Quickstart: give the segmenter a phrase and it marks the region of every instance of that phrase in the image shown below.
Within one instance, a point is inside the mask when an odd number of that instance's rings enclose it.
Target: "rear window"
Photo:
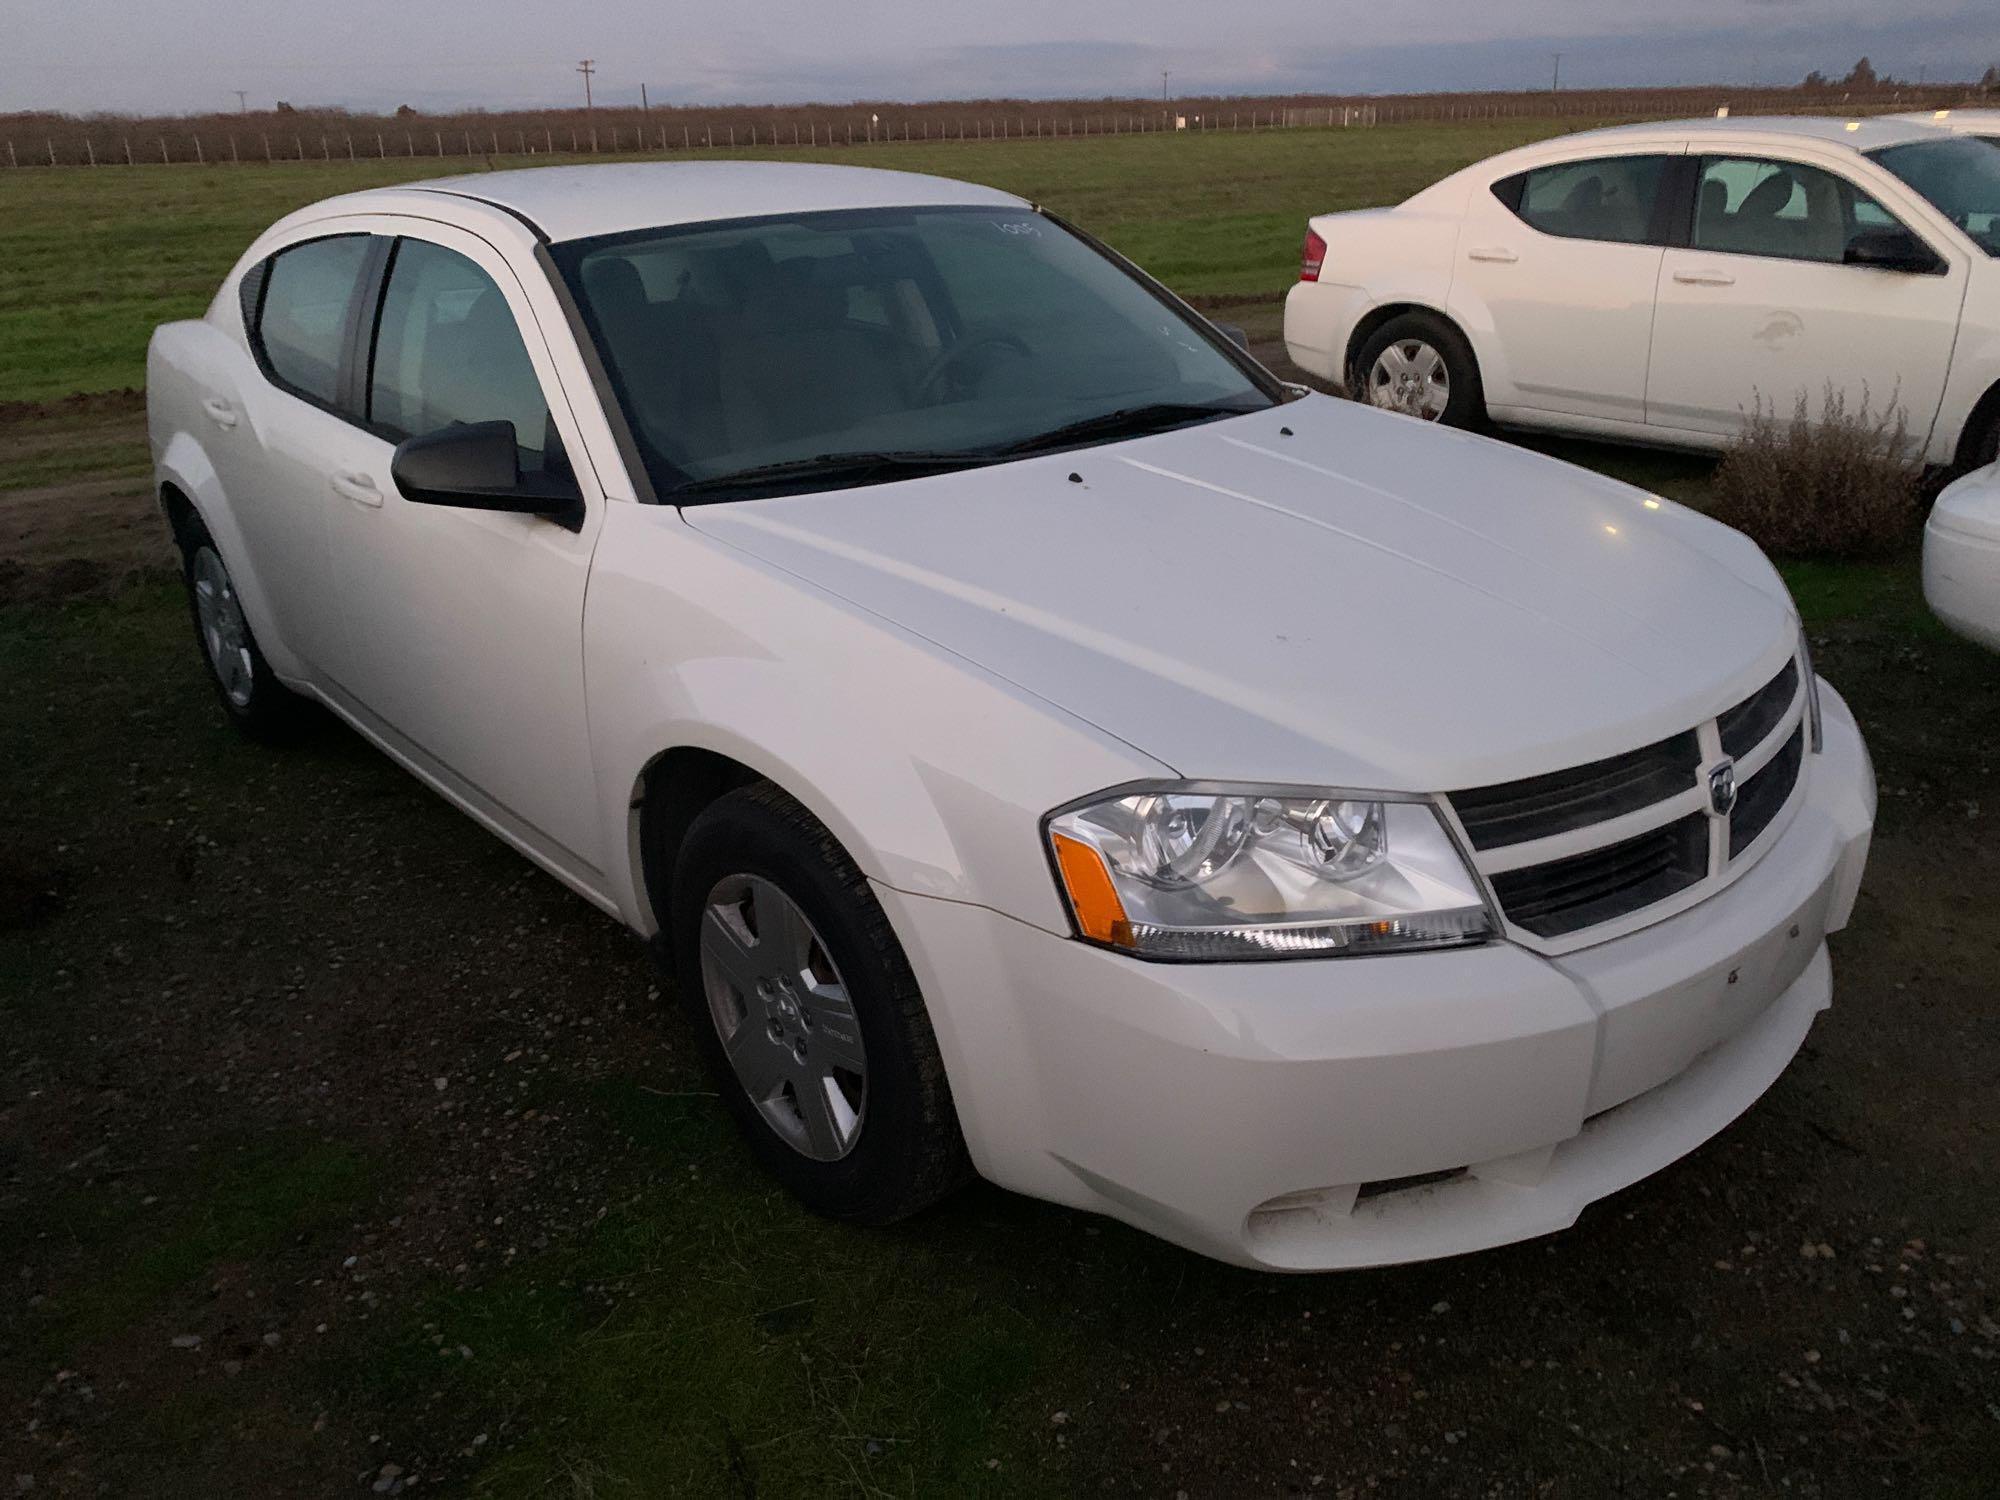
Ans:
[[[261,266],[261,294],[250,327],[254,346],[269,375],[295,393],[329,406],[335,403],[349,309],[368,249],[369,236],[357,234],[314,240],[281,251]]]
[[[1634,155],[1561,163],[1528,171],[1494,184],[1494,194],[1526,223],[1540,232],[1558,237],[1633,244],[1654,242],[1662,187],[1671,158],[1663,155]]]

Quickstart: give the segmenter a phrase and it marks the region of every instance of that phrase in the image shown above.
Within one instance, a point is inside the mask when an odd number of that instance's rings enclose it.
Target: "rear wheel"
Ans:
[[[961,1183],[970,1172],[937,1045],[914,975],[866,880],[831,834],[797,803],[767,782],[728,793],[704,811],[689,829],[675,868],[670,901],[677,988],[696,1028],[718,1089],[764,1167],[808,1206],[829,1217],[870,1224],[889,1223],[924,1208]]]
[[[189,512],[178,527],[191,615],[199,647],[221,704],[234,726],[251,737],[268,741],[284,739],[297,730],[304,702],[277,681],[255,640],[232,579],[215,542],[198,515]]]
[[[1449,426],[1470,427],[1483,417],[1483,396],[1476,361],[1464,339],[1446,320],[1427,313],[1406,313],[1390,319],[1364,342],[1356,358],[1351,390],[1366,403]]]

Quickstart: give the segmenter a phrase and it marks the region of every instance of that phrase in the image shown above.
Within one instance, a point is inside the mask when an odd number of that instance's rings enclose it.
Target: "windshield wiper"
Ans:
[[[1120,409],[1073,422],[994,450],[998,455],[1017,456],[1059,448],[1094,439],[1137,436],[1227,416],[1242,415],[1260,408],[1207,404],[1179,403],[1152,403]]]
[[[690,481],[669,491],[667,498],[716,494],[742,490],[758,491],[770,486],[788,486],[798,480],[857,483],[888,474],[903,478],[926,473],[940,473],[997,462],[997,455],[977,451],[943,452],[889,450],[831,453],[762,465]]]

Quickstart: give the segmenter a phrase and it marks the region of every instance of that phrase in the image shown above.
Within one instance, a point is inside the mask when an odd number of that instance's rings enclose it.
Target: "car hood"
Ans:
[[[687,508],[690,525],[926,638],[1093,724],[1189,777],[1432,792],[1511,779],[1616,754],[1690,727],[1746,695],[1781,667],[1797,640],[1789,594],[1748,539],[1667,501],[1519,448],[1316,395],[1267,411],[1095,448],[866,488]]]

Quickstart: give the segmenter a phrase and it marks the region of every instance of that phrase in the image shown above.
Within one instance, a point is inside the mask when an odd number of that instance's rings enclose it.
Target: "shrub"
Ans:
[[[1920,515],[1923,465],[1910,440],[1899,402],[1879,417],[1873,414],[1865,387],[1858,406],[1850,411],[1845,395],[1828,384],[1817,421],[1811,415],[1808,396],[1801,394],[1789,421],[1760,401],[1713,474],[1711,515],[1747,533],[1770,553],[1794,556],[1853,557],[1890,551],[1909,536]]]

